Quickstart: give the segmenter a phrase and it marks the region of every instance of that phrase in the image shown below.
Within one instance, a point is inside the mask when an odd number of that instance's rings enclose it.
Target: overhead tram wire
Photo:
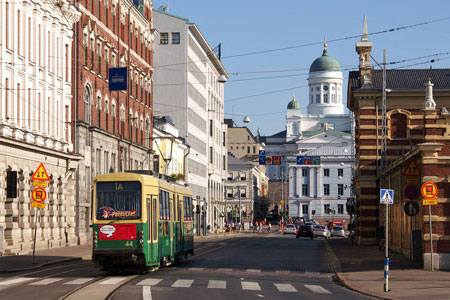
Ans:
[[[300,48],[317,45],[322,45],[323,41],[318,42],[314,42],[303,44],[265,50],[251,52],[232,55],[226,56],[222,56],[221,59],[226,59],[238,57],[248,56],[261,54],[273,52],[282,51],[293,49]],[[378,35],[382,34],[389,33],[396,31],[405,30],[411,28],[430,24],[447,20],[450,20],[450,16],[446,17],[432,20],[404,26],[397,27],[378,31],[372,33],[368,33],[368,36]],[[327,43],[341,41],[358,38],[362,38],[362,34],[357,34],[359,35],[355,35],[339,38],[327,40]],[[208,60],[206,59],[202,60],[169,64],[158,66],[154,66],[154,68],[161,68],[171,66],[179,65],[183,65],[195,62],[203,62]]]

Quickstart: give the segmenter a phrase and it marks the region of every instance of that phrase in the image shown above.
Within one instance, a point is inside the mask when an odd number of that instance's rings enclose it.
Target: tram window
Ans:
[[[193,198],[184,196],[183,198],[184,206],[184,219],[187,220],[192,220],[192,199]]]
[[[96,185],[96,200],[97,213],[96,218],[104,220],[107,219],[111,220],[116,219],[139,219],[141,216],[141,184],[138,182],[98,182]]]
[[[169,193],[165,191],[159,190],[159,194],[160,212],[160,219],[162,220],[166,220],[170,219],[170,204]]]

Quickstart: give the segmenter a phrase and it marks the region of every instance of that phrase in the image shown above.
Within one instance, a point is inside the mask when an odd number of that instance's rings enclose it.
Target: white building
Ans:
[[[5,253],[9,254],[29,252],[33,245],[33,229],[37,226],[36,249],[59,247],[77,243],[79,236],[74,226],[78,217],[76,213],[75,184],[74,172],[78,166],[79,157],[73,154],[71,119],[72,103],[72,68],[73,25],[80,19],[80,14],[70,1],[14,1],[6,0],[0,2],[0,157],[0,254]],[[50,180],[46,189],[45,209],[39,209],[38,223],[36,225],[36,210],[32,205],[31,195],[34,188],[31,178],[41,162],[44,165]],[[7,176],[12,180],[7,183]]]
[[[223,83],[229,76],[222,64],[195,24],[190,22],[186,19],[171,15],[166,11],[154,10],[153,18],[153,24],[159,35],[155,41],[155,49],[154,62],[155,69],[154,82],[154,105],[155,115],[168,115],[174,121],[174,125],[179,129],[181,137],[185,138],[191,149],[187,158],[188,172],[186,180],[189,184],[194,194],[195,216],[195,229],[197,234],[206,234],[207,227],[216,224],[222,227],[224,210],[224,192],[223,183],[226,178],[226,127],[224,123],[224,88]]]
[[[300,217],[307,219],[313,218],[324,222],[333,218],[344,220],[348,218],[346,207],[347,198],[352,198],[352,178],[354,163],[353,139],[351,135],[352,123],[351,116],[345,113],[345,108],[342,101],[342,84],[343,78],[339,63],[333,58],[328,55],[325,43],[323,54],[312,63],[308,79],[309,85],[309,102],[307,114],[302,114],[301,107],[294,97],[287,107],[286,120],[286,131],[280,132],[271,136],[259,137],[260,141],[265,143],[266,156],[282,156],[282,165],[267,165],[267,176],[274,181],[289,181],[289,188],[287,194],[281,197],[289,206],[289,217],[295,218]],[[297,156],[314,156],[319,157],[317,165],[297,164]]]

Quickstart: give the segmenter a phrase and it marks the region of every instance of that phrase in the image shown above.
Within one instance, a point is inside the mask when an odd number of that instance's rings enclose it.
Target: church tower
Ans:
[[[371,70],[370,59],[370,55],[372,48],[372,43],[368,39],[367,25],[366,16],[364,16],[363,26],[363,30],[361,38],[361,41],[356,42],[356,51],[359,55],[359,68],[361,81],[361,85],[372,85]]]
[[[325,40],[323,54],[313,62],[310,68],[309,76],[308,80],[309,84],[309,98],[308,113],[314,115],[325,115],[336,114],[334,115],[344,114],[345,110],[345,107],[342,102],[342,87],[343,77],[340,66],[337,60],[328,55],[326,42]]]
[[[298,138],[301,132],[301,108],[299,102],[296,101],[295,95],[293,95],[293,99],[289,103],[287,107],[286,120],[286,141],[290,141],[294,140]]]

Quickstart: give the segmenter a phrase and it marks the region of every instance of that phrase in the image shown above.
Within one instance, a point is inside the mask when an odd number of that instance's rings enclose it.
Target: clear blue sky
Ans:
[[[356,70],[359,58],[355,50],[355,42],[360,38],[351,38],[338,41],[332,40],[358,35],[362,33],[363,15],[367,16],[369,38],[373,43],[372,55],[380,64],[383,60],[383,49],[386,49],[387,63],[444,53],[437,56],[427,57],[387,66],[390,68],[441,68],[450,68],[450,0],[395,0],[361,1],[351,0],[339,1],[333,0],[311,1],[289,0],[153,0],[155,8],[169,2],[169,13],[186,18],[196,24],[212,48],[222,43],[222,61],[231,78],[225,85],[225,117],[234,119],[239,126],[248,126],[253,133],[260,127],[261,135],[271,135],[285,129],[286,107],[294,93],[302,108],[302,112],[306,113],[308,95],[307,76],[311,63],[322,54],[324,35],[327,39],[328,54],[338,60],[343,70],[344,82],[343,98],[346,106],[348,77],[349,69]],[[442,19],[444,20],[385,33],[370,35],[372,33]],[[251,117],[251,123],[245,124],[241,121],[246,114]],[[282,50],[246,55],[250,53],[283,48]],[[437,61],[431,63],[431,58]]]

